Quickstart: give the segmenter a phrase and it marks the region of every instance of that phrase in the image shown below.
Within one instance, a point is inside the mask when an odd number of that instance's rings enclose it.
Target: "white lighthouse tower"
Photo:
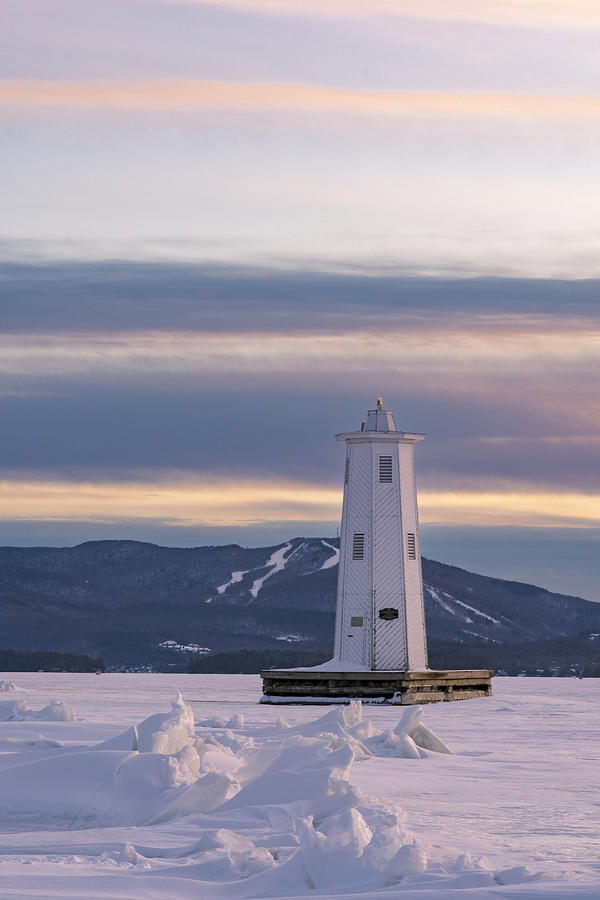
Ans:
[[[432,670],[428,667],[413,447],[425,435],[397,430],[392,412],[385,410],[379,397],[375,409],[369,410],[360,430],[335,435],[347,445],[338,578],[334,655],[327,663],[310,668],[262,671],[263,703],[343,703],[353,699],[406,705],[490,696],[492,670]]]
[[[402,671],[427,669],[427,655],[418,518],[413,449],[415,443],[424,439],[425,435],[397,430],[392,412],[383,409],[383,401],[378,397],[376,408],[369,411],[360,431],[337,434],[336,439],[346,443],[346,459],[340,547],[334,656],[342,668]]]

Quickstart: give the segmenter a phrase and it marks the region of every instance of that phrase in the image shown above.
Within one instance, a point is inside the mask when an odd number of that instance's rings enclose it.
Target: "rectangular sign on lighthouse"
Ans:
[[[336,616],[335,656],[346,668],[363,667],[373,670],[394,670],[423,669],[427,667],[427,655],[413,446],[425,435],[398,431],[391,412],[384,409],[380,397],[375,410],[370,410],[360,431],[338,434],[335,439],[346,442],[346,458]]]

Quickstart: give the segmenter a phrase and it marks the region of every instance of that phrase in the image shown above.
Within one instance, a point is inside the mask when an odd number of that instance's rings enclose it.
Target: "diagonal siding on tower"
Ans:
[[[335,656],[348,665],[359,665],[378,670],[406,670],[412,668],[425,668],[427,664],[423,596],[413,455],[414,442],[423,439],[422,435],[397,431],[392,414],[379,407],[369,412],[364,430],[336,436],[346,442],[347,451],[336,622]]]

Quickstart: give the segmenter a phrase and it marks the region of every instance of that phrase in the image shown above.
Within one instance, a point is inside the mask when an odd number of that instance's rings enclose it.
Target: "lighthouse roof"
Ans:
[[[379,397],[376,409],[368,410],[366,419],[363,431],[396,432],[397,430],[392,411],[383,410],[383,403]]]
[[[396,426],[393,413],[383,408],[383,402],[380,396],[375,409],[368,410],[366,420],[362,423],[361,430],[357,432],[341,433],[336,435],[336,440],[354,441],[364,441],[383,440],[401,443],[412,443],[422,440],[426,435],[399,431]],[[377,432],[377,438],[372,437]]]

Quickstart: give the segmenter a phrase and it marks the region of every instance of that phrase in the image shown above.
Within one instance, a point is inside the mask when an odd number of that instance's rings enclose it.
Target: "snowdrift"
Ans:
[[[27,743],[28,753],[6,754],[0,771],[1,825],[5,830],[70,832],[95,829],[86,850],[104,866],[130,867],[150,878],[165,876],[194,880],[204,898],[283,897],[316,892],[369,892],[396,885],[431,886],[432,880],[452,889],[527,883],[547,876],[522,867],[495,873],[484,860],[465,854],[443,869],[409,830],[402,808],[361,793],[349,780],[353,761],[373,757],[401,757],[422,766],[431,754],[452,754],[451,749],[422,722],[422,709],[408,708],[394,729],[380,731],[362,717],[360,701],[336,708],[315,720],[293,727],[280,718],[274,726],[246,730],[240,713],[228,721],[212,718],[195,727],[192,711],[179,694],[170,712],[152,715],[116,737],[92,746],[65,746],[42,737]],[[156,847],[148,838],[156,825],[181,822],[197,836],[183,846]],[[22,702],[3,705],[11,720],[54,716],[54,721],[72,721],[74,711],[57,701],[35,714]],[[101,839],[109,829],[130,830],[130,838],[116,843]]]
[[[54,700],[49,704],[37,712],[28,708],[24,700],[17,701],[0,701],[0,721],[25,721],[29,720],[52,721],[59,721],[70,722],[75,721],[75,713],[71,706],[59,700]],[[17,690],[16,686],[2,689],[7,691],[12,690]]]

